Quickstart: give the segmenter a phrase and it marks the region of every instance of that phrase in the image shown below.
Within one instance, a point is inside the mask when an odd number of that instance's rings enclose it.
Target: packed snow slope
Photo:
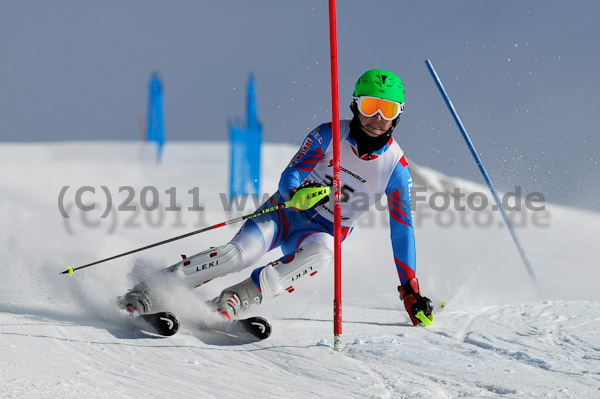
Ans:
[[[274,333],[267,341],[241,343],[194,327],[208,316],[204,303],[224,288],[248,276],[250,269],[213,281],[191,292],[167,284],[156,288],[171,310],[181,317],[182,331],[170,338],[156,338],[130,329],[114,299],[151,271],[173,264],[181,257],[227,242],[240,226],[226,227],[76,272],[74,276],[58,275],[60,271],[233,218],[256,208],[251,199],[243,209],[224,210],[223,196],[228,190],[228,146],[223,143],[168,144],[161,165],[154,163],[154,149],[146,143],[3,144],[0,148],[0,263],[0,397],[7,398],[401,398],[600,398],[600,365],[599,214],[545,204],[545,210],[514,213],[517,231],[536,274],[537,286],[531,281],[498,212],[446,211],[421,199],[415,211],[418,271],[423,293],[437,305],[444,300],[448,305],[435,311],[435,324],[428,328],[411,326],[396,291],[398,283],[390,247],[387,210],[372,211],[343,245],[343,352],[332,351],[333,270],[323,270],[290,294],[286,293],[249,312],[270,319]],[[280,174],[297,149],[290,145],[265,145],[262,190],[272,195]],[[487,190],[473,183],[451,179],[422,168],[421,175],[444,186],[462,186],[466,193]],[[262,258],[261,265],[278,258],[281,253],[276,250]]]

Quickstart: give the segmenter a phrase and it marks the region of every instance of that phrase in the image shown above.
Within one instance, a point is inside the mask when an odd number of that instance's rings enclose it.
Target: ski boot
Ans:
[[[240,283],[223,290],[219,297],[213,299],[211,303],[219,313],[228,319],[237,319],[240,313],[248,309],[251,304],[260,304],[262,301],[262,294],[251,278],[248,278]]]
[[[152,303],[147,289],[144,285],[140,284],[128,291],[125,295],[118,297],[119,306],[123,309],[130,313],[134,314],[138,314],[149,313],[152,307]]]

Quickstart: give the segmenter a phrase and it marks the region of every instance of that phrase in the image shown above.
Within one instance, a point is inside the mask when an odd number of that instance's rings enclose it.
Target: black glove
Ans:
[[[302,190],[306,188],[319,188],[321,187],[329,189],[328,187],[321,184],[315,181],[304,181],[300,186],[295,188],[290,191],[289,196],[291,201],[293,202],[295,201],[294,196],[297,194],[302,197],[303,193]],[[329,201],[329,195],[327,195],[314,204],[311,204],[310,208],[314,208],[323,205]],[[305,201],[301,200],[300,201],[301,204],[304,204]],[[304,210],[309,208],[298,208]]]
[[[398,290],[400,294],[400,299],[403,300],[405,308],[414,326],[420,322],[415,316],[421,310],[428,318],[432,319],[433,306],[431,301],[426,297],[421,296],[417,277],[409,279],[406,284],[398,287]]]

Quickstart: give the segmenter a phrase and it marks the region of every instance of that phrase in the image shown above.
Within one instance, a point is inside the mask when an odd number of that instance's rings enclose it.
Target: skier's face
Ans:
[[[371,137],[377,137],[385,133],[391,126],[392,122],[384,119],[378,113],[371,117],[367,117],[358,112],[359,120],[365,133]]]

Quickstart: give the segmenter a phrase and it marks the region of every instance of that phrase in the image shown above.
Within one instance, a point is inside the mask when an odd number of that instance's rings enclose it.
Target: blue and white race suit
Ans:
[[[410,193],[412,186],[412,177],[402,149],[392,137],[379,151],[359,157],[355,140],[350,136],[350,121],[341,121],[340,131],[342,240],[348,236],[357,222],[383,195],[387,196],[394,262],[401,284],[414,277],[416,264],[414,231],[410,205]],[[242,268],[251,266],[268,251],[280,247],[285,255],[278,262],[284,263],[297,249],[317,245],[325,246],[333,252],[333,200],[326,204],[303,212],[287,208],[248,220],[231,242],[240,247],[243,255]],[[322,124],[311,132],[305,139],[300,149],[280,176],[279,189],[260,209],[275,206],[290,199],[290,191],[307,181],[315,181],[324,185],[333,185],[333,156],[331,124]],[[260,287],[259,273],[265,267],[260,267],[252,273],[253,280]]]

